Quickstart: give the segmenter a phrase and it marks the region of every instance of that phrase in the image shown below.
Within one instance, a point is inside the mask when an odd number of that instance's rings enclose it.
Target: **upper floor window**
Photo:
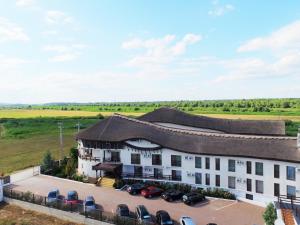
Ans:
[[[229,159],[228,162],[228,171],[233,172],[235,172],[235,160],[233,160]]]
[[[258,175],[263,176],[263,163],[259,162],[256,162],[255,165],[255,174]]]
[[[195,157],[195,168],[202,168],[202,158],[200,157]]]
[[[132,153],[131,156],[131,164],[140,164],[141,162],[140,158],[140,154],[134,153]]]
[[[291,180],[295,181],[296,179],[296,168],[291,166],[287,166],[287,170],[286,172],[287,176],[287,180]]]
[[[215,170],[219,171],[220,169],[220,158],[215,158]]]
[[[247,191],[252,192],[252,180],[248,178],[247,181]]]
[[[171,155],[171,166],[181,167],[181,156],[179,155]]]
[[[280,178],[280,166],[278,165],[274,165],[274,178]]]
[[[251,161],[247,161],[246,164],[246,168],[247,166],[246,170],[247,174],[251,174],[252,172],[252,162]]]
[[[152,154],[152,165],[162,165],[162,161],[161,154]]]
[[[210,159],[211,158],[207,157],[205,159],[205,169],[210,169]]]

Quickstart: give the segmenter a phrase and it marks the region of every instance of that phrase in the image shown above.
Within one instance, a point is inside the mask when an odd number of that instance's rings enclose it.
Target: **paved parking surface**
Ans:
[[[215,199],[210,200],[206,203],[200,203],[194,206],[188,206],[180,202],[175,202],[169,203],[159,198],[151,199],[146,199],[141,196],[130,196],[127,192],[117,191],[113,189],[97,187],[91,184],[87,184],[41,175],[17,182],[13,185],[13,189],[21,191],[30,191],[35,194],[47,196],[48,191],[54,188],[58,188],[62,195],[66,195],[69,190],[78,190],[79,198],[83,199],[88,195],[93,195],[97,203],[101,205],[105,211],[115,212],[114,211],[117,205],[123,203],[127,204],[132,211],[134,211],[136,205],[144,204],[151,214],[155,215],[155,212],[161,209],[167,210],[173,219],[177,220],[184,215],[192,217],[195,222],[199,225],[205,225],[210,222],[216,223],[219,225],[264,225],[262,215],[264,208],[252,205],[244,202]]]

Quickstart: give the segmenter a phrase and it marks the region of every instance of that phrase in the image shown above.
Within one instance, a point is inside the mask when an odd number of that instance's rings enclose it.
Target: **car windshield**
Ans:
[[[128,209],[121,209],[120,212],[121,216],[125,216],[129,215],[129,213]]]
[[[94,206],[94,202],[92,201],[86,201],[85,205],[88,206]]]
[[[77,195],[73,193],[69,194],[68,193],[68,198],[66,199],[71,200],[77,200]]]
[[[143,219],[149,219],[150,217],[150,215],[145,215],[144,214]]]
[[[49,198],[56,198],[56,192],[50,192],[48,195]]]

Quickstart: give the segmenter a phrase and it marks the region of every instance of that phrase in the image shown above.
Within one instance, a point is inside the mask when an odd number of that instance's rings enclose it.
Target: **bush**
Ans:
[[[266,224],[267,225],[274,225],[277,218],[276,210],[273,204],[271,203],[269,203],[263,215],[264,220]]]

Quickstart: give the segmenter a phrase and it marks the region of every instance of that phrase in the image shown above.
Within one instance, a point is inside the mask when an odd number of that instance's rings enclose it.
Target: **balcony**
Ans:
[[[120,163],[121,162],[120,157],[114,157],[110,158],[103,158],[102,160],[103,162],[114,163]]]
[[[79,154],[78,157],[83,160],[95,161],[99,162],[98,161],[100,162],[101,158],[99,157],[94,157],[90,154]]]
[[[148,174],[132,173],[122,173],[122,177],[125,178],[131,178],[148,179],[160,180],[177,181],[181,181],[181,176],[164,175]]]

